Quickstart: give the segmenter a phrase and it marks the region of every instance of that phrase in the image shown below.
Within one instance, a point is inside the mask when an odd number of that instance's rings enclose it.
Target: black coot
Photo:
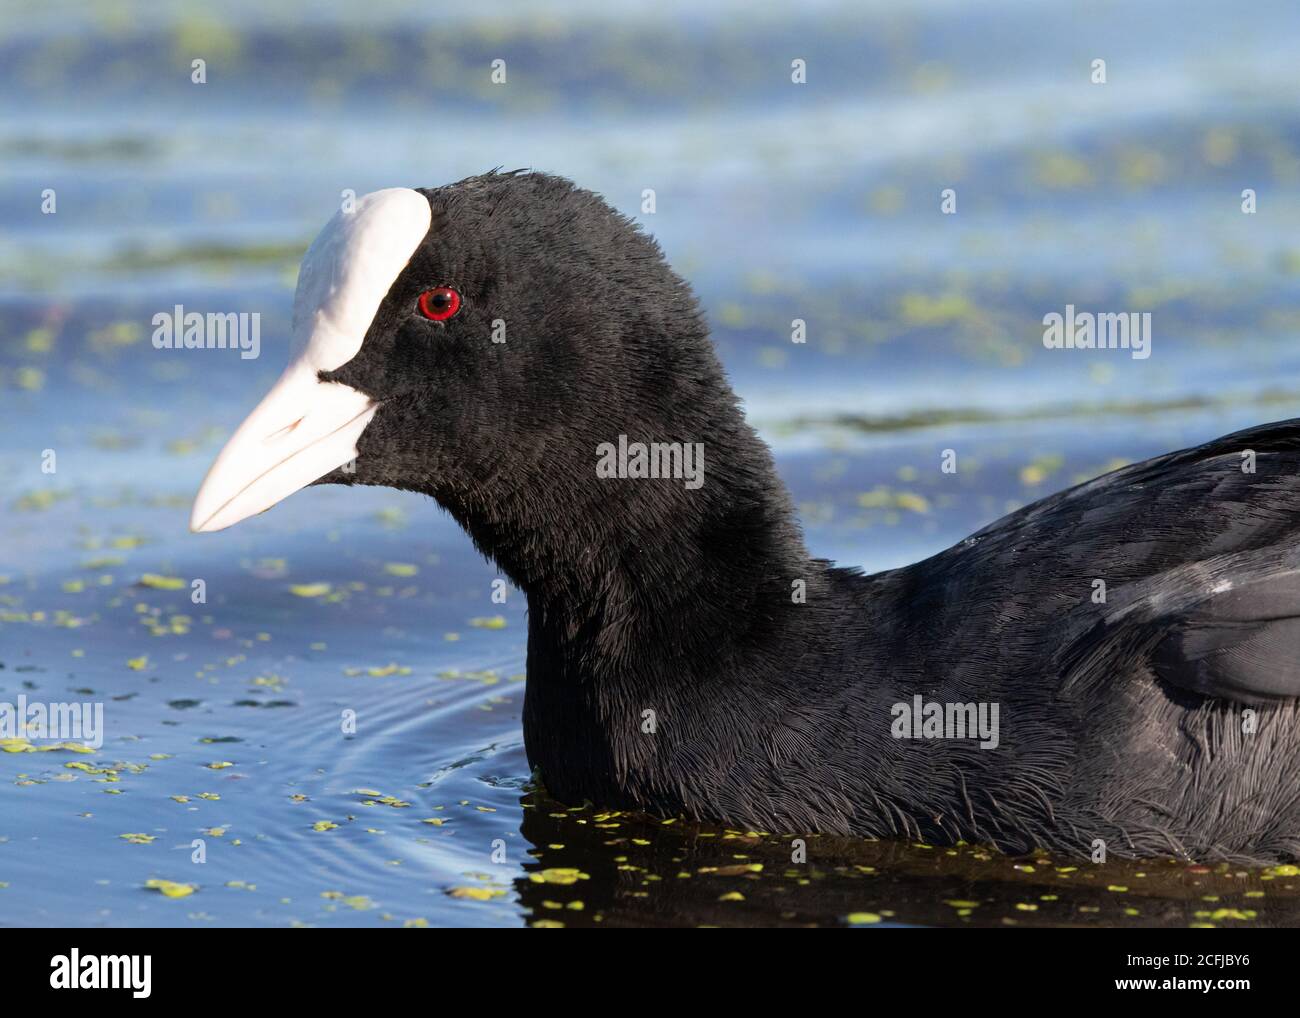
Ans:
[[[928,560],[871,577],[810,557],[770,455],[738,409],[689,286],[670,270],[654,241],[592,194],[543,173],[488,174],[437,189],[380,191],[335,217],[306,255],[295,301],[295,350],[289,370],[221,452],[195,502],[194,529],[220,530],[312,482],[383,485],[427,493],[444,506],[529,599],[529,635],[524,729],[528,755],[554,796],[768,830],[991,842],[1008,851],[1092,852],[1256,861],[1295,857],[1300,846],[1300,664],[1300,421],[1267,425],[1122,469],[1028,506]]]

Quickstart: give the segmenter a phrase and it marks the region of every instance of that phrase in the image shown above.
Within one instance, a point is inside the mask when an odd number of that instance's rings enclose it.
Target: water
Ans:
[[[657,4],[478,5],[439,12],[387,2],[315,4],[299,21],[256,4],[7,3],[0,54],[0,700],[103,702],[107,735],[100,751],[0,752],[0,922],[17,925],[1032,924],[1287,925],[1300,918],[1294,871],[1008,858],[987,851],[811,839],[797,864],[788,839],[555,804],[531,786],[520,733],[526,626],[522,595],[490,600],[495,571],[433,502],[396,492],[315,488],[226,533],[190,536],[187,505],[216,449],[282,366],[296,259],[347,189],[435,185],[502,164],[564,173],[642,220],[700,292],[729,373],[793,489],[814,551],[874,571],[933,553],[1017,506],[1107,468],[1300,410],[1295,337],[1300,286],[1300,125],[1294,57],[1300,18],[1293,3],[991,4],[815,4],[796,21],[734,2],[704,13]],[[1041,317],[1065,307],[1154,312],[1153,356],[1043,349]],[[150,318],[180,302],[189,310],[261,312],[263,356],[153,350]],[[939,214],[942,189],[956,189],[958,214]],[[793,58],[807,60],[808,84],[789,83]],[[1095,57],[1107,59],[1107,85],[1087,80]],[[506,60],[507,85],[489,83],[491,60]],[[791,319],[807,321],[808,343],[790,343]],[[937,469],[945,449],[960,459],[955,478]],[[207,84],[190,83],[193,58],[207,60]],[[1241,213],[1242,189],[1257,191],[1258,214]],[[44,189],[57,192],[57,213],[40,214]],[[644,189],[655,190],[655,214],[640,214]]]

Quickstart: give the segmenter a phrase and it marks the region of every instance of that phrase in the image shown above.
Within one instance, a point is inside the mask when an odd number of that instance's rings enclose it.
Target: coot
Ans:
[[[714,352],[695,297],[648,236],[595,195],[553,175],[492,172],[441,188],[379,190],[336,215],[305,255],[294,303],[294,351],[287,371],[220,452],[194,503],[193,530],[221,530],[311,483],[383,485],[432,495],[529,599],[524,735],[528,756],[555,797],[766,830],[991,843],[1005,850],[1260,861],[1295,857],[1300,846],[1300,544],[1300,420],[1266,425],[1115,471],[1029,505],[923,562],[870,576],[810,556],[768,450],[746,422]]]

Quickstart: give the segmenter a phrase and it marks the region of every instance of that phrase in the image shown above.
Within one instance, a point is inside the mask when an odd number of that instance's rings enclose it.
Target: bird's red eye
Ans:
[[[418,306],[421,313],[427,318],[433,321],[445,321],[457,313],[461,304],[461,296],[456,290],[449,287],[440,287],[423,292],[419,297]]]

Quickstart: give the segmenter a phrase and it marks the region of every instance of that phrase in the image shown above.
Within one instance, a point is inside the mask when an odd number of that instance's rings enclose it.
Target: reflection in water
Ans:
[[[526,874],[514,884],[534,924],[658,926],[763,926],[915,924],[990,926],[1168,926],[1221,925],[1292,926],[1300,921],[1300,868],[1290,865],[1254,871],[1226,865],[1210,867],[1167,861],[1094,863],[1035,855],[1016,859],[974,846],[941,847],[818,837],[806,838],[806,863],[795,863],[796,839],[602,811],[565,807],[536,792],[525,797],[522,832],[535,847]]]

